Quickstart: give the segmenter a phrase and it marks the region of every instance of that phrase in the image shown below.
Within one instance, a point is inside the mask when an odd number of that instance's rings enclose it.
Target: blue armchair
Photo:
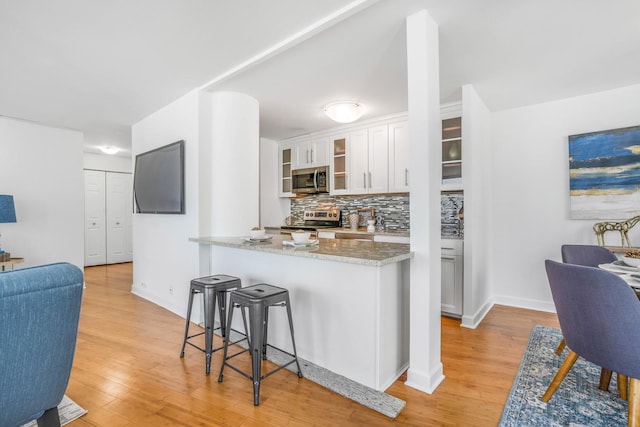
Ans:
[[[19,426],[37,418],[39,426],[60,426],[57,407],[63,397],[68,383],[75,349],[83,286],[83,273],[79,268],[67,263],[54,264],[0,273],[0,396],[0,427]]]

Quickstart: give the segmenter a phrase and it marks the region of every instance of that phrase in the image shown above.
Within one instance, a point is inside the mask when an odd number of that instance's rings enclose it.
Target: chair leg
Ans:
[[[566,345],[564,338],[563,337],[557,348],[555,351],[555,354],[559,356],[562,352],[564,349]]]
[[[578,354],[571,350],[570,349],[569,353],[558,370],[547,390],[542,397],[542,401],[548,402],[564,379],[570,370],[577,360],[579,356]]]
[[[628,427],[640,427],[640,380],[635,378],[629,378],[629,388],[628,411]]]
[[[58,409],[57,407],[47,409],[41,417],[37,419],[37,423],[38,427],[61,427]]]
[[[627,392],[628,380],[627,376],[619,373],[617,375],[617,385],[619,396],[620,398],[624,400],[628,400],[629,397]]]
[[[612,371],[604,368],[601,368],[601,372],[599,385],[598,387],[600,390],[607,391],[609,388],[610,381],[612,376]]]
[[[205,289],[204,293],[204,312],[205,334],[205,345],[206,365],[205,369],[206,375],[210,375],[210,368],[212,356],[213,342],[214,314],[216,298],[216,292],[211,289]]]
[[[195,290],[191,289],[189,295],[188,306],[186,318],[185,332],[182,346],[180,354],[180,358],[184,357],[185,346],[186,346],[189,330],[190,325],[192,308]]]

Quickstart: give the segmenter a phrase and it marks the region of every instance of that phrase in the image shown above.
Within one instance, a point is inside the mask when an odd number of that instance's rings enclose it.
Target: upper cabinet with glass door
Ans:
[[[279,147],[279,197],[292,197],[295,195],[292,191],[292,177],[291,179],[293,149],[291,144],[286,144]]]
[[[339,135],[331,138],[331,156],[330,171],[331,175],[330,182],[330,194],[348,194],[348,173],[347,169],[348,161],[348,141],[349,139],[347,135]]]
[[[453,118],[442,120],[442,190],[462,190],[462,154],[461,117],[455,117]]]

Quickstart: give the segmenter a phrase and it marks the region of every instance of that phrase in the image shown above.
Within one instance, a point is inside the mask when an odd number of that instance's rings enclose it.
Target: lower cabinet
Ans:
[[[460,318],[462,316],[463,292],[463,240],[453,239],[442,239],[441,254],[441,308],[442,314]]]

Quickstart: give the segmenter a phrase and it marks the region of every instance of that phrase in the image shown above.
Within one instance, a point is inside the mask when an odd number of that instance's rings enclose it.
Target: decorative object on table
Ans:
[[[251,239],[256,240],[263,239],[265,236],[266,232],[265,230],[258,227],[253,227],[250,231],[250,237]]]
[[[10,261],[11,257],[9,252],[3,251],[4,252],[0,253],[0,262],[6,262]]]
[[[284,221],[286,226],[291,226],[292,224],[292,218],[291,216],[287,216]]]
[[[599,222],[593,225],[593,229],[596,235],[599,245],[604,246],[605,244],[604,237],[604,233],[608,231],[617,231],[620,233],[621,241],[621,247],[632,247],[628,235],[628,231],[636,225],[640,220],[640,216],[636,216],[625,221],[617,222]]]
[[[0,195],[0,223],[16,223],[16,217],[14,199],[12,195]],[[0,241],[0,253],[3,253],[4,251],[1,244],[1,240]],[[2,260],[7,262],[8,260]],[[1,238],[1,233],[0,237]]]
[[[640,250],[632,250],[627,252],[626,252],[624,256],[623,255],[622,260],[627,266],[638,267],[640,266]]]
[[[384,228],[384,217],[380,214],[379,214],[375,216],[375,228],[378,230],[383,230]]]
[[[570,197],[570,211],[572,219],[616,219],[626,216],[640,215],[640,207],[637,202],[640,192],[640,153],[636,147],[640,145],[640,126],[629,127],[568,136],[569,154]]]
[[[349,225],[351,229],[355,229],[358,227],[359,217],[360,217],[358,213],[352,213],[348,215]]]
[[[374,212],[374,208],[362,208],[360,209],[356,209],[356,212],[359,216],[358,226],[365,227],[367,226],[367,221],[375,218]]]
[[[581,358],[575,364],[552,399],[547,403],[543,403],[540,399],[557,370],[562,360],[554,352],[554,347],[562,337],[560,329],[534,325],[500,421],[499,427],[544,426],[558,425],[619,426],[626,425],[627,402],[619,398],[616,392],[606,392],[598,389],[599,367]],[[614,375],[610,389],[615,391],[617,383]]]
[[[367,232],[375,232],[375,220],[370,220],[372,219],[368,220],[367,221]]]
[[[309,242],[310,236],[311,233],[307,231],[301,230],[297,230],[293,232],[292,231],[291,236],[293,241],[297,244],[304,244],[308,242]]]

